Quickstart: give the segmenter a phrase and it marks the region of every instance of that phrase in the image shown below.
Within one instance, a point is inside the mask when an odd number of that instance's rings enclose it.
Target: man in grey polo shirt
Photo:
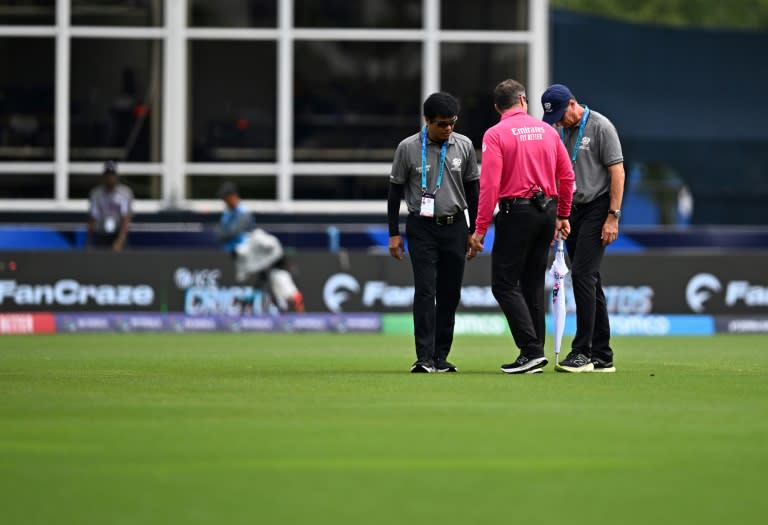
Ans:
[[[89,219],[87,225],[87,234],[86,245],[90,247],[110,248],[114,251],[120,251],[124,248],[132,215],[133,194],[130,188],[119,182],[117,163],[113,161],[107,161],[104,165],[101,184],[96,187],[91,191],[89,199]]]
[[[600,268],[606,246],[617,239],[625,177],[622,149],[616,129],[606,117],[584,105],[579,104],[567,86],[555,83],[546,90],[541,99],[544,112],[543,120],[559,130],[574,167],[576,181],[570,220],[571,232],[565,243],[571,263],[571,272],[576,306],[577,328],[570,354],[554,368],[561,372],[615,372],[612,349],[610,345],[610,328],[606,301],[602,286]]]
[[[448,93],[434,93],[428,97],[423,106],[425,125],[419,132],[403,140],[396,150],[390,178],[388,205],[389,239],[389,253],[398,260],[403,258],[404,244],[399,231],[399,208],[404,197],[409,211],[406,226],[406,232],[415,285],[413,310],[414,332],[417,359],[410,369],[413,373],[444,372],[457,372],[456,366],[447,361],[453,338],[455,313],[460,297],[465,261],[476,254],[469,246],[469,239],[474,230],[479,190],[479,174],[474,147],[470,139],[453,131],[458,117],[458,101]]]

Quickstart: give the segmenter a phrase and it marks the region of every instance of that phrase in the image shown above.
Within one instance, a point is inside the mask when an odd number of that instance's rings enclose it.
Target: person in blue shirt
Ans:
[[[220,222],[216,231],[217,237],[224,245],[224,249],[234,256],[237,246],[245,242],[246,234],[254,229],[254,219],[241,202],[237,188],[232,182],[226,182],[221,187],[219,191],[219,197],[226,203],[226,208],[221,217]]]
[[[255,228],[254,218],[241,202],[237,188],[232,182],[226,182],[220,187],[219,196],[224,202],[226,206],[216,230],[217,237],[223,244],[225,249],[232,257],[235,262],[236,278],[238,282],[243,282],[256,275],[259,283],[266,283],[272,296],[272,300],[280,311],[304,312],[303,296],[297,287],[290,272],[287,268],[288,264],[279,239],[261,229]]]

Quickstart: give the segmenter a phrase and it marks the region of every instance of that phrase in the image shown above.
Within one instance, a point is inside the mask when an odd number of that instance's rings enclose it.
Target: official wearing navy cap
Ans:
[[[553,84],[542,94],[541,101],[544,112],[543,120],[556,127],[565,145],[574,168],[576,181],[570,218],[571,232],[565,241],[571,264],[571,272],[576,306],[577,328],[570,354],[555,367],[558,372],[614,372],[613,351],[610,345],[610,328],[606,301],[602,286],[600,268],[606,246],[616,240],[625,178],[622,149],[616,129],[609,119],[585,105],[579,104],[570,89],[562,84]]]

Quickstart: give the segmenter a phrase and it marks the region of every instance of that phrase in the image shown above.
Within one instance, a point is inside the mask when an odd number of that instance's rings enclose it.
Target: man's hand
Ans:
[[[476,252],[476,254],[485,250],[483,244],[485,235],[480,235],[474,232],[469,239],[469,244],[470,248]]]
[[[614,216],[609,214],[603,226],[601,235],[601,239],[603,246],[607,246],[616,240],[618,236],[618,219]]]
[[[555,241],[560,240],[558,239],[566,240],[570,234],[571,230],[569,219],[556,219],[555,237]]]
[[[477,254],[477,250],[472,246],[471,239],[471,235],[467,237],[466,250],[466,256],[467,260],[472,260]]]
[[[399,260],[403,259],[404,249],[404,244],[401,235],[396,235],[394,236],[390,236],[389,241],[389,252],[391,256]]]
[[[117,252],[121,252],[124,246],[125,240],[124,238],[118,238],[113,242],[112,247],[113,251]]]

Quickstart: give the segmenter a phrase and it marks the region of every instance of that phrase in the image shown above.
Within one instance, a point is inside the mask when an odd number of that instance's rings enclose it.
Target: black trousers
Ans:
[[[524,356],[531,358],[544,356],[546,299],[544,286],[547,260],[550,246],[554,237],[556,218],[556,202],[552,201],[543,212],[531,203],[502,205],[495,219],[496,230],[492,254],[492,292],[505,315],[516,345]]]
[[[567,250],[571,263],[571,274],[576,305],[577,330],[572,345],[572,350],[592,357],[596,357],[609,362],[613,361],[613,352],[610,346],[610,328],[606,301],[602,286],[600,269],[605,250],[601,240],[602,228],[607,217],[610,201],[607,192],[589,203],[581,205],[574,205],[571,216],[571,233],[566,241]]]
[[[468,227],[462,215],[454,224],[438,225],[434,220],[409,214],[406,225],[406,232],[415,285],[413,309],[414,333],[417,359],[421,361],[432,361],[437,362],[446,360],[451,348],[454,332],[455,312],[459,303],[466,257],[468,234]]]

